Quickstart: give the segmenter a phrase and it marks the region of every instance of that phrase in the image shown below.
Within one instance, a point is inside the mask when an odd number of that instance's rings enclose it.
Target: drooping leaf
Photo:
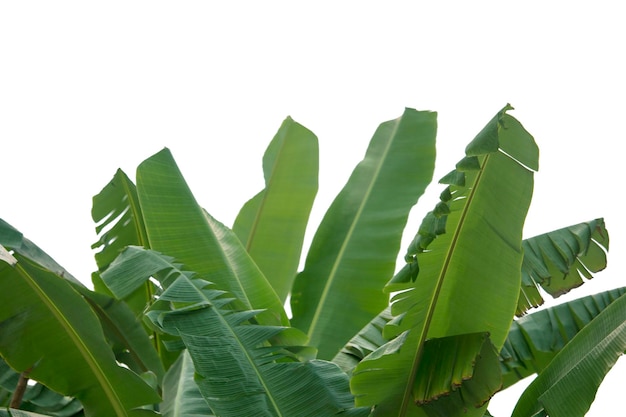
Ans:
[[[265,180],[265,188],[244,205],[238,215],[233,226],[233,230],[272,286],[283,303],[290,291],[298,268],[307,222],[318,187],[318,144],[316,135],[289,117],[283,123],[268,147],[263,158],[263,168]]]
[[[398,292],[392,299],[392,313],[395,317],[385,326],[384,335],[390,341],[361,361],[353,372],[351,387],[358,405],[376,405],[374,416],[402,416],[423,415],[414,404],[413,386],[416,377],[423,369],[422,361],[426,340],[463,334],[489,332],[493,344],[498,351],[504,342],[515,311],[521,280],[522,251],[521,246],[522,227],[531,198],[533,183],[533,170],[537,166],[538,150],[533,139],[507,111],[507,105],[468,146],[466,158],[459,163],[456,170],[441,181],[451,184],[441,195],[441,202],[426,217],[406,256],[408,263],[388,284],[387,291]],[[468,404],[469,414],[483,415],[484,410],[472,408],[476,404]],[[494,137],[498,146],[493,150]],[[434,374],[433,378],[446,377]],[[486,149],[490,152],[479,154]]]
[[[522,379],[533,374],[541,372],[568,343],[587,325],[606,308],[626,292],[626,287],[622,287],[577,299],[527,315],[513,322],[506,341],[500,353],[503,372],[503,388],[507,388]]]
[[[622,295],[599,314],[574,337],[554,358],[528,387],[521,396],[513,412],[512,417],[531,417],[542,411],[553,417],[582,417],[589,409],[601,382],[620,356],[626,351],[626,295]]]
[[[524,240],[523,244],[524,252],[524,259],[522,267],[522,286],[516,314],[521,317],[529,308],[538,306],[544,303],[538,288],[542,288],[553,297],[557,297],[583,284],[583,278],[592,279],[592,273],[599,272],[607,266],[606,255],[609,244],[609,236],[602,218],[564,228]]]
[[[10,244],[12,251],[64,279],[81,295],[98,317],[106,339],[113,348],[118,361],[127,365],[137,373],[152,372],[160,379],[164,371],[153,344],[151,343],[143,325],[126,304],[115,300],[105,294],[100,294],[90,290],[86,287],[36,245],[7,223],[0,219],[0,244]]]
[[[156,275],[163,284],[164,290],[147,315],[152,324],[163,331],[180,337],[193,360],[197,383],[201,393],[215,414],[226,417],[247,415],[264,416],[330,416],[354,407],[354,402],[349,390],[348,377],[334,364],[317,360],[301,361],[298,346],[289,343],[307,340],[302,333],[292,328],[257,324],[258,310],[239,310],[231,308],[234,300],[229,293],[216,289],[214,285],[202,279],[194,272],[186,271],[168,257],[162,256],[153,251],[136,248],[137,253],[145,253],[145,263],[153,262],[156,256],[161,256],[157,267],[146,269],[150,271],[161,269]],[[135,256],[127,258],[134,262],[138,260]],[[114,267],[124,267],[122,262]]]
[[[329,208],[316,233],[306,260],[304,269],[296,278],[291,298],[294,326],[307,332],[312,344],[317,347],[321,358],[332,358],[351,337],[388,305],[388,299],[381,295],[381,288],[393,273],[403,231],[409,212],[431,181],[435,155],[436,114],[407,109],[400,118],[381,124],[375,133],[364,158],[356,167],[347,183]]]
[[[261,272],[249,256],[233,232],[210,216],[199,206],[184,179],[169,150],[164,149],[141,163],[137,170],[137,188],[150,248],[173,257],[189,269],[234,295],[240,307],[267,310],[259,315],[258,319],[265,323],[276,324],[287,324],[288,320],[281,302]]]
[[[131,416],[138,415],[135,408],[161,401],[155,391],[133,372],[118,365],[112,352],[104,337],[98,319],[81,295],[64,279],[15,253],[17,264],[12,267],[3,262],[0,267],[0,352],[12,368],[20,372],[32,368],[28,376],[63,394],[79,398],[88,414],[113,416]]]
[[[163,386],[163,402],[161,405],[161,412],[164,417],[214,417],[214,414],[203,397],[194,379],[194,368],[192,360],[187,351],[183,351],[179,356],[175,363],[170,367],[164,379]]]
[[[447,417],[463,417],[467,415],[467,406],[473,406],[477,409],[482,409],[487,402],[501,387],[501,374],[498,355],[487,334],[475,333],[428,340],[425,344],[422,361],[423,365],[416,376],[415,386],[413,395],[419,405],[423,405],[428,416]],[[447,375],[442,379],[439,374]]]

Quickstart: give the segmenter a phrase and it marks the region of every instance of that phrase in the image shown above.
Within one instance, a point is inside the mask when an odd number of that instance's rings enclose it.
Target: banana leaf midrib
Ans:
[[[437,284],[429,305],[419,339],[418,346],[412,365],[408,381],[414,381],[416,377],[418,365],[421,359],[427,338],[429,328],[432,321],[441,289],[450,264],[450,260],[454,257],[454,253],[457,247],[457,243],[465,224],[464,220],[470,210],[475,193],[479,187],[484,167],[489,162],[489,155],[487,154],[479,171],[465,203],[459,221],[459,225],[454,232],[449,245],[443,266],[437,280]],[[410,403],[412,403],[411,395],[413,387],[413,383],[407,383],[403,396],[399,415],[402,416],[406,415],[407,409]]]
[[[126,410],[121,404],[121,400],[116,393],[111,383],[105,376],[105,374],[98,362],[94,357],[73,328],[56,306],[49,298],[40,286],[31,278],[29,274],[18,262],[15,266],[15,268],[42,301],[49,311],[53,314],[57,321],[66,331],[66,333],[70,338],[88,365],[99,382],[107,398],[109,398],[111,406],[116,410],[116,415],[121,416],[127,416]]]
[[[346,236],[336,257],[321,295],[307,333],[307,335],[310,339],[315,331],[318,321],[329,294],[343,256],[353,235],[364,209],[368,202],[374,185],[378,179],[383,166],[393,143],[393,139],[387,141],[382,157],[380,158],[368,187],[351,223]],[[394,138],[397,134],[400,124],[395,122],[390,138]]]

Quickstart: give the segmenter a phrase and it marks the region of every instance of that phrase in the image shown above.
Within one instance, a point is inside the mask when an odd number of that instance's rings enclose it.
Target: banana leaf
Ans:
[[[263,168],[265,180],[265,188],[244,205],[236,218],[233,229],[252,258],[264,274],[284,304],[297,272],[309,215],[318,189],[318,177],[319,155],[317,138],[312,132],[288,117],[283,123],[268,147],[263,158]]]
[[[626,351],[626,295],[622,295],[605,309],[578,333],[571,340],[552,360],[522,394],[513,412],[512,417],[529,417],[545,412],[552,417],[581,417],[585,415],[594,399],[599,385],[620,356]]]
[[[306,259],[304,269],[296,278],[291,297],[294,326],[308,333],[312,344],[318,348],[320,358],[332,358],[351,337],[388,305],[388,298],[381,295],[381,288],[393,274],[403,231],[409,212],[432,179],[435,155],[436,113],[407,109],[400,118],[381,124],[374,134],[364,158],[356,167],[347,183],[329,208],[316,232]]]
[[[349,390],[348,377],[334,364],[317,360],[300,360],[299,351],[307,348],[288,343],[306,341],[306,336],[298,330],[281,326],[256,324],[259,310],[240,310],[232,308],[233,300],[230,292],[221,291],[194,272],[182,269],[180,264],[161,254],[139,248],[128,248],[111,268],[124,268],[125,259],[135,266],[141,257],[145,265],[155,264],[146,268],[128,267],[141,275],[154,274],[165,289],[146,315],[153,325],[163,331],[180,337],[193,361],[199,390],[215,414],[226,417],[251,415],[260,416],[330,416],[354,407],[354,402]],[[125,253],[136,252],[132,256],[124,257]]]
[[[524,240],[523,244],[524,252],[524,260],[522,268],[522,286],[516,315],[521,316],[530,308],[539,306],[544,303],[538,288],[541,288],[553,297],[558,297],[583,284],[583,277],[590,280],[593,274],[602,270],[607,266],[606,252],[609,246],[609,236],[602,218],[553,231]]]
[[[214,417],[214,414],[203,397],[194,379],[195,372],[192,360],[187,351],[183,351],[178,357],[176,361],[168,370],[163,383],[163,401],[161,405],[161,412],[164,417]]]
[[[98,319],[88,304],[67,280],[15,252],[15,262],[8,264],[4,262],[0,263],[0,294],[4,295],[0,303],[0,352],[8,364],[19,373],[29,369],[31,378],[62,394],[78,398],[84,406],[87,414],[112,416],[132,416],[139,415],[138,407],[158,403],[160,399],[156,392],[135,373],[118,365],[111,349],[106,341]]]
[[[561,350],[586,326],[605,309],[626,292],[626,287],[622,287],[570,301],[566,303],[532,313],[513,322],[506,341],[500,353],[503,376],[503,390],[524,378],[536,373],[541,373]]]
[[[133,313],[125,303],[120,302],[105,294],[97,293],[88,289],[35,244],[6,222],[0,219],[0,243],[9,246],[13,251],[64,279],[81,295],[98,317],[106,339],[113,349],[118,362],[126,364],[136,373],[153,372],[160,381],[164,370],[156,350],[149,338],[141,321]]]
[[[421,372],[425,372],[423,357],[426,341],[435,338],[488,332],[497,352],[502,347],[514,315],[521,282],[522,246],[522,228],[531,198],[533,183],[533,170],[538,168],[538,150],[533,138],[514,118],[506,113],[511,107],[507,106],[497,114],[466,148],[466,157],[457,164],[457,168],[441,180],[450,186],[441,194],[441,201],[425,218],[416,237],[409,247],[406,257],[408,263],[387,285],[386,290],[397,293],[392,297],[392,313],[395,317],[384,328],[383,335],[389,342],[373,352],[359,363],[352,374],[351,386],[358,406],[375,405],[374,416],[422,416],[428,411],[415,405],[414,385]],[[464,405],[470,415],[483,415],[486,397]],[[448,379],[449,375],[437,374],[432,384],[438,383],[438,378]],[[472,361],[471,355],[464,355],[459,361]]]
[[[45,386],[39,383],[28,384],[21,400],[20,409],[27,410],[33,412],[43,413],[49,416],[58,417],[77,417],[82,416],[82,404],[74,398],[64,396],[51,390]],[[0,358],[0,388],[6,394],[6,398],[0,402],[0,407],[4,408],[8,407],[12,398],[20,376],[20,374],[16,372]]]
[[[123,171],[118,169],[111,180],[92,200],[92,217],[96,225],[96,232],[99,240],[93,244],[91,249],[96,249],[95,258],[98,268],[91,276],[95,292],[111,295],[101,279],[101,274],[126,247],[131,245],[149,247],[147,235],[135,184],[128,177]],[[157,290],[151,282],[147,280],[142,287],[138,288],[131,294],[127,294],[122,300],[131,308],[137,318],[141,318],[144,312],[151,303]],[[157,349],[160,349],[159,335],[151,334]]]
[[[267,324],[288,324],[288,319],[280,300],[262,273],[246,252],[236,235],[228,228],[214,219],[199,206],[184,179],[169,150],[166,148],[141,163],[137,170],[137,187],[140,204],[150,248],[173,257],[188,269],[194,271],[204,278],[213,282],[221,289],[228,291],[237,299],[236,304],[242,308],[265,309],[257,318]]]

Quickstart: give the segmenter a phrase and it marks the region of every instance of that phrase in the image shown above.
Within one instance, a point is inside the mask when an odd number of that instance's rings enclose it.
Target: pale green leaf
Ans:
[[[288,117],[283,123],[268,147],[263,158],[263,169],[265,180],[265,188],[244,205],[238,215],[233,226],[233,230],[283,302],[289,293],[298,268],[307,222],[318,187],[318,144],[316,136],[304,127]]]
[[[400,118],[381,124],[374,134],[364,158],[356,167],[347,183],[329,208],[315,235],[302,272],[296,278],[291,298],[294,326],[307,332],[313,345],[319,348],[321,358],[332,358],[351,337],[388,305],[388,299],[381,294],[381,288],[393,274],[402,235],[409,212],[431,181],[435,155],[436,113],[407,109]]]

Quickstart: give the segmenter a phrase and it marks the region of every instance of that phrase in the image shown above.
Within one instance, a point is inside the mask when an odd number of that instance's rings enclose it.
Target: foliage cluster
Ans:
[[[139,164],[134,183],[121,169],[93,199],[92,215],[99,240],[93,245],[98,270],[92,274],[93,290],[86,287],[7,222],[0,220],[0,395],[6,408],[0,416],[280,416],[287,417],[484,416],[491,396],[530,375],[539,374],[520,398],[513,416],[582,416],[588,409],[603,378],[626,347],[626,287],[616,289],[527,314],[542,303],[546,293],[554,298],[579,286],[605,267],[609,238],[601,217],[523,240],[523,226],[532,195],[534,173],[538,168],[538,149],[533,138],[504,107],[467,146],[464,158],[440,182],[443,186],[437,205],[426,215],[406,253],[403,267],[395,267],[408,214],[431,182],[435,163],[436,113],[406,109],[400,118],[382,123],[372,137],[367,152],[324,215],[299,272],[304,237],[318,185],[318,143],[314,133],[287,117],[262,157],[265,187],[242,207],[231,229],[212,217],[195,199],[168,148]],[[291,318],[283,307],[290,301]]]

